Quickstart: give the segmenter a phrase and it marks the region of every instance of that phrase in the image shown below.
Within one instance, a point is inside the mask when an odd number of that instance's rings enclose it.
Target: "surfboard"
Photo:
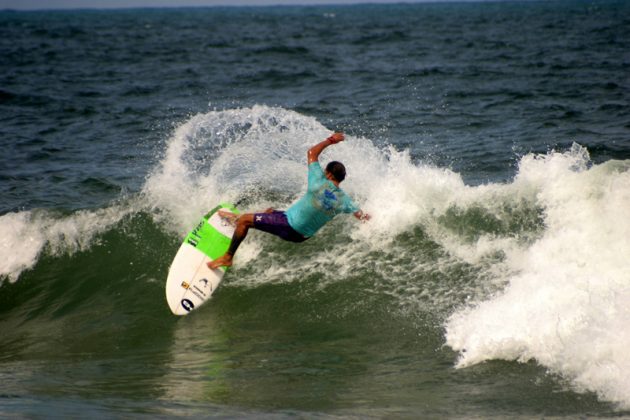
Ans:
[[[194,229],[189,232],[180,247],[170,267],[166,283],[166,298],[171,311],[176,315],[186,315],[206,302],[218,287],[226,270],[225,266],[214,270],[207,268],[207,263],[223,255],[229,247],[234,230],[233,224],[218,215],[218,210],[223,209],[238,214],[238,211],[234,205],[227,203],[221,203],[203,217]]]

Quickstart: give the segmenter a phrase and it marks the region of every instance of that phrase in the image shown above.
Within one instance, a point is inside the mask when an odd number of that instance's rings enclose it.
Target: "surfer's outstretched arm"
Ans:
[[[342,132],[336,132],[325,140],[317,144],[309,149],[307,155],[307,160],[309,164],[318,161],[319,156],[324,149],[329,146],[341,142],[346,138]]]

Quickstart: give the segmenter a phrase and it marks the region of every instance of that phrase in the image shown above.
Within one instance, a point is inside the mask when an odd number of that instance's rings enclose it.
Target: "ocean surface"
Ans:
[[[0,418],[156,418],[189,417],[334,418],[612,418],[630,415],[630,1],[559,1],[376,5],[0,12]],[[345,130],[348,140],[325,150],[321,161],[344,161],[349,173],[342,186],[373,218],[366,224],[341,215],[309,241],[297,245],[252,231],[211,301],[185,318],[172,316],[165,301],[165,282],[170,264],[184,236],[207,210],[222,201],[238,201],[242,211],[287,207],[306,190],[306,150],[335,130]]]

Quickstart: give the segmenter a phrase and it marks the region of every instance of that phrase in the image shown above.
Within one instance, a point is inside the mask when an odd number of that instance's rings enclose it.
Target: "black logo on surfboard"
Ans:
[[[182,299],[181,303],[184,309],[188,312],[190,312],[193,308],[194,310],[194,306],[193,302],[188,299]]]

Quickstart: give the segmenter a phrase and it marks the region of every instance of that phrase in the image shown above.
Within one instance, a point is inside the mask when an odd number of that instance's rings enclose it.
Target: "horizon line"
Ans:
[[[129,5],[129,1],[113,2],[100,3],[95,5],[76,4],[83,2],[70,0],[70,4],[66,5],[59,4],[51,6],[49,1],[46,5],[25,4],[23,0],[19,6],[5,6],[4,2],[0,0],[0,12],[52,11],[111,10],[158,9],[218,8],[277,7],[302,7],[380,5],[397,5],[451,3],[511,3],[524,2],[529,3],[542,2],[546,0],[396,0],[392,1],[384,0],[312,0],[305,2],[290,0],[244,0],[240,2],[221,0],[213,4],[190,3],[186,4],[169,4],[159,0],[142,4],[142,1],[138,1],[134,4]],[[563,0],[551,0],[551,2],[560,2]]]

